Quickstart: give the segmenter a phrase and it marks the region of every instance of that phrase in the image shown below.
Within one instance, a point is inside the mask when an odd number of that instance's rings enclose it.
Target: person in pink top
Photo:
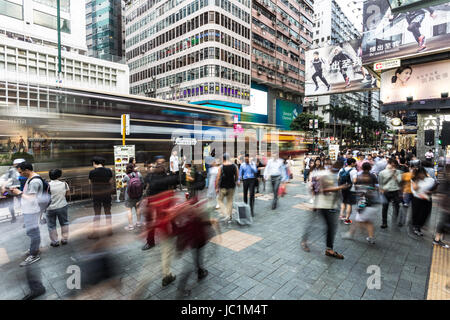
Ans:
[[[364,155],[362,153],[358,153],[357,157],[358,159],[356,163],[356,167],[358,172],[361,172],[362,171],[362,167],[363,163],[368,162],[370,162],[366,159],[365,159]]]

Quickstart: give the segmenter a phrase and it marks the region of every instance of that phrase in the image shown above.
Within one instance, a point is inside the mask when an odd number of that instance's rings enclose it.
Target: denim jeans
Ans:
[[[413,197],[411,193],[403,193],[402,205],[399,211],[399,219],[398,223],[402,225],[405,225],[406,223],[409,208],[411,204],[412,198]]]
[[[392,221],[395,223],[398,218],[399,209],[401,200],[399,195],[399,191],[386,191],[384,194],[387,200],[387,202],[383,204],[382,209],[382,223],[383,225],[387,225],[387,220],[389,203],[392,202],[393,204],[393,212]]]
[[[281,181],[281,176],[277,175],[279,176],[271,176],[272,189],[274,196],[272,206],[274,208],[276,208],[277,204],[278,196],[278,192]]]
[[[310,170],[311,169],[304,169],[304,182],[306,183],[309,176]]]
[[[34,256],[38,254],[40,246],[41,239],[39,226],[40,212],[39,212],[31,214],[26,214],[28,213],[23,214],[24,218],[24,222],[27,236],[30,238],[30,254]]]
[[[69,223],[68,218],[68,206],[57,209],[53,210],[47,210],[47,224],[49,232],[50,240],[54,243],[58,241],[57,225],[57,221],[58,219],[61,229],[62,237],[63,241],[68,239],[68,227]]]

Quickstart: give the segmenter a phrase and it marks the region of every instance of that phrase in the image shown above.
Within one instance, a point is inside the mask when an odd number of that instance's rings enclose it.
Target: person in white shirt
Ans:
[[[177,175],[179,171],[179,160],[177,155],[177,151],[173,151],[172,155],[170,158],[170,171],[172,175]]]
[[[425,224],[429,217],[431,213],[432,207],[432,200],[431,195],[436,183],[433,178],[429,177],[424,167],[421,166],[413,171],[411,182],[411,190],[413,195],[412,204],[412,223],[414,235],[423,236],[421,229]]]
[[[429,151],[425,153],[425,156],[426,160],[432,161],[432,160],[434,156],[434,155],[431,149]]]
[[[56,220],[58,220],[61,228],[61,244],[63,245],[67,244],[69,231],[68,208],[66,197],[70,191],[69,185],[65,182],[58,180],[62,175],[62,171],[59,169],[53,169],[49,171],[49,176],[51,180],[49,184],[51,192],[51,201],[49,206],[47,209],[47,224],[52,247],[58,247],[59,245],[57,228],[56,224]]]
[[[264,171],[264,179],[267,181],[270,177],[272,185],[272,188],[274,196],[272,204],[272,210],[276,209],[278,198],[278,191],[281,182],[284,182],[288,180],[288,178],[286,175],[286,171],[284,167],[284,159],[279,158],[278,154],[274,154],[267,164]]]
[[[310,165],[311,157],[309,153],[305,158],[304,161],[304,183],[307,183],[310,171]]]

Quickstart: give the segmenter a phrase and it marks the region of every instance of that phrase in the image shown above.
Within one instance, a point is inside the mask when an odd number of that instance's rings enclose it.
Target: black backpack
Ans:
[[[29,186],[29,184],[34,178],[38,179],[42,181],[43,187],[42,195],[38,199],[38,203],[41,210],[41,212],[43,212],[47,209],[51,202],[51,192],[50,187],[47,181],[40,176],[34,176],[34,177],[30,179],[26,182]]]

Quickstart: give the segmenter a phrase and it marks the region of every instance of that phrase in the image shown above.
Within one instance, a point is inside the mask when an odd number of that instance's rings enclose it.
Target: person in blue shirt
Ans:
[[[250,162],[249,154],[246,154],[244,163],[240,165],[239,174],[238,186],[243,179],[243,186],[244,202],[248,204],[248,194],[250,190],[250,201],[251,215],[254,216],[254,209],[255,191],[256,181],[258,170],[254,161],[253,160]]]

